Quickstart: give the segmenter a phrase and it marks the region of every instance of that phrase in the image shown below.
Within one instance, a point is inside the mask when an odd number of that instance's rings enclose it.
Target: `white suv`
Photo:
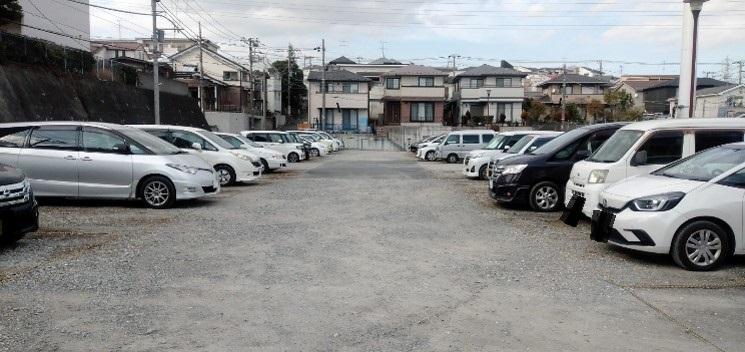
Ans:
[[[640,251],[672,255],[676,264],[688,270],[713,270],[732,254],[745,254],[743,231],[743,205],[745,201],[745,143],[737,143],[713,148],[683,159],[651,173],[629,178],[609,186],[600,193],[600,210],[596,210],[593,216],[591,239],[601,242],[606,242],[619,246]]]
[[[303,144],[293,142],[288,133],[277,131],[242,131],[240,134],[250,140],[267,148],[273,149],[283,154],[290,163],[298,162],[307,158],[303,149]]]
[[[211,164],[217,173],[222,186],[235,184],[237,182],[252,182],[260,178],[263,168],[257,156],[245,150],[233,146],[211,132],[199,128],[165,125],[133,125],[180,148],[199,157]]]
[[[214,133],[235,147],[245,149],[259,157],[265,171],[276,171],[287,167],[287,161],[285,156],[281,153],[275,150],[267,148],[257,144],[238,134],[224,133]]]

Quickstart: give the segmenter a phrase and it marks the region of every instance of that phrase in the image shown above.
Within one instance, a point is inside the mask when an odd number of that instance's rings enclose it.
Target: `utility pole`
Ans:
[[[262,79],[263,77],[263,82],[262,86],[263,92],[263,97],[262,118],[261,123],[262,129],[266,128],[264,126],[267,114],[268,100],[268,88],[267,67],[268,63],[266,61],[266,57],[264,57],[264,65]]]
[[[254,38],[248,38],[249,50],[249,108],[250,119],[253,120],[254,110],[254,94],[255,84],[253,68],[254,54],[253,47],[254,49]]]
[[[601,58],[599,61],[599,71],[601,76],[605,75],[604,74],[603,69],[603,61]]]
[[[160,54],[159,51],[159,35],[157,27],[157,16],[156,5],[159,0],[151,0],[153,28],[153,79],[154,101],[154,123],[159,126],[160,122],[160,105],[159,82],[159,64],[158,59]]]
[[[287,118],[291,117],[291,96],[292,74],[292,55],[293,49],[291,45],[288,45],[287,76],[288,76],[287,89]]]
[[[561,111],[561,129],[563,132],[565,123],[566,117],[566,89],[567,85],[566,72],[566,64],[567,63],[563,64],[562,85]]]
[[[200,108],[203,114],[205,110],[206,100],[204,94],[204,89],[203,85],[204,81],[203,56],[203,45],[202,34],[201,21],[198,24],[198,30],[199,38],[198,36],[199,58],[199,92],[198,96],[200,100]]]
[[[738,84],[742,84],[743,82],[743,64],[745,64],[745,62],[744,60],[740,60],[733,63],[738,65],[738,73],[737,71],[738,77]]]
[[[318,121],[325,121],[326,116],[326,94],[327,90],[326,83],[326,62],[325,55],[326,51],[325,44],[325,39],[322,39],[322,44],[321,48],[322,54],[322,70],[321,74],[322,78],[321,77],[322,100],[322,116]]]

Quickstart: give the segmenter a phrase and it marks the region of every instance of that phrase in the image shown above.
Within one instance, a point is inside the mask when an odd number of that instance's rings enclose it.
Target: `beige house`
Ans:
[[[522,105],[525,98],[525,91],[523,87],[523,79],[528,75],[511,68],[497,67],[486,65],[470,68],[455,76],[454,84],[454,90],[452,99],[457,103],[458,115],[462,120],[464,116],[479,117],[484,117],[486,123],[499,123],[502,116],[507,123],[521,123]],[[469,121],[460,120],[461,125]]]
[[[329,131],[361,132],[365,133],[369,132],[369,99],[371,79],[343,69],[336,69],[325,72],[326,87],[322,86],[323,72],[319,71],[311,71],[308,76],[308,123],[312,126]],[[325,88],[325,117],[322,117],[323,106],[323,92]]]
[[[604,93],[611,86],[610,82],[602,78],[585,76],[576,74],[557,75],[537,86],[542,89],[543,96],[540,101],[554,108],[559,108],[564,98],[566,99],[565,103],[571,103],[576,105],[580,111],[580,115],[587,119],[587,105],[594,100],[604,103]]]

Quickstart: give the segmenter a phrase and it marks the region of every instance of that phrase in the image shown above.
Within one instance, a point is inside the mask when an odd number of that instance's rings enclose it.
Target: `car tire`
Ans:
[[[269,166],[268,162],[264,159],[260,159],[261,164],[262,162],[263,168],[263,172],[265,173],[269,173],[273,171],[269,168]]]
[[[170,208],[176,203],[176,190],[172,182],[168,178],[161,176],[151,176],[144,180],[139,187],[138,196],[145,204],[147,206],[154,209],[165,209]]]
[[[435,159],[435,152],[433,151],[428,151],[425,155],[425,160],[428,161],[434,161]]]
[[[451,163],[457,163],[459,159],[457,155],[458,154],[449,154],[446,159],[447,163],[453,164]]]
[[[288,161],[291,163],[295,163],[299,162],[300,158],[299,154],[293,152],[288,155]]]
[[[483,165],[479,170],[479,179],[484,180],[488,180],[487,171],[488,164],[485,165]]]
[[[531,188],[529,197],[530,206],[533,210],[541,212],[552,212],[558,210],[561,206],[561,192],[559,188],[555,183],[549,181],[545,181],[537,184]]]
[[[674,261],[677,265],[687,270],[694,271],[709,271],[717,269],[732,253],[733,244],[730,239],[728,231],[718,224],[710,221],[702,220],[692,222],[681,228],[676,234],[673,240],[671,248],[671,254]]]
[[[319,157],[320,155],[320,151],[316,148],[312,148],[310,151],[310,156],[313,157]]]
[[[227,165],[222,164],[214,167],[214,168],[217,173],[219,178],[220,186],[229,186],[235,184],[236,180],[236,174],[233,168]]]

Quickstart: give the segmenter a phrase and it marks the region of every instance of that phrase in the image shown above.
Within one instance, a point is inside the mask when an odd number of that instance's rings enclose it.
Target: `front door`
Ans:
[[[400,114],[401,110],[401,106],[400,102],[387,102],[385,106],[385,122],[384,120],[385,125],[400,125],[401,121],[401,116]]]
[[[25,173],[31,182],[35,194],[41,196],[78,197],[79,126],[63,126],[43,126],[33,130],[31,134],[28,147],[23,149],[19,159],[18,165]]]
[[[85,127],[82,133],[82,149],[78,163],[79,183],[79,193],[81,197],[100,198],[129,198],[134,191],[132,158],[125,139],[111,132],[95,128]]]

